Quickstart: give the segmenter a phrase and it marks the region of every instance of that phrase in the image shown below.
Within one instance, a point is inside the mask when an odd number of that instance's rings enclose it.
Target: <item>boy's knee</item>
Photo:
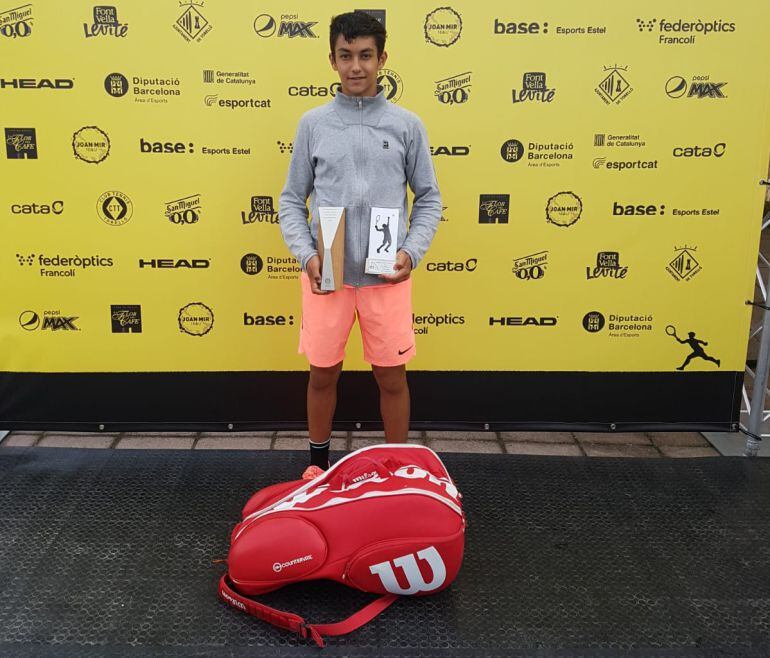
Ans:
[[[373,372],[381,392],[391,394],[397,394],[403,392],[407,388],[406,371],[404,366],[385,367],[383,366],[372,366]]]
[[[336,387],[342,367],[342,362],[330,367],[324,367],[310,366],[310,371],[309,384],[311,388],[318,390],[325,389],[331,387]]]

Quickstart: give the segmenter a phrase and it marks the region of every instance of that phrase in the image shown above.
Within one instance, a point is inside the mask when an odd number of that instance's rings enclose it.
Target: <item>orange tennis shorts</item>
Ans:
[[[344,285],[343,289],[324,295],[312,294],[308,275],[303,271],[301,275],[302,299],[302,318],[298,352],[306,355],[310,364],[319,367],[329,367],[343,361],[348,337],[357,315],[363,341],[364,360],[373,365],[390,367],[405,364],[416,354],[415,338],[412,324],[411,277],[399,283],[359,287]]]

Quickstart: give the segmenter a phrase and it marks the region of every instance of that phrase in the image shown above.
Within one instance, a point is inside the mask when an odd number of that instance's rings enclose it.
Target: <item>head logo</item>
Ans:
[[[509,219],[510,194],[481,194],[479,198],[479,224],[508,223]]]
[[[96,126],[85,126],[74,133],[72,141],[73,152],[76,159],[93,164],[97,164],[102,162],[110,155],[110,141],[108,135],[102,130]]]
[[[138,263],[140,269],[148,268],[157,269],[208,269],[210,266],[210,259],[144,259],[140,258]]]
[[[546,221],[560,227],[567,227],[576,223],[581,217],[583,208],[582,201],[577,195],[570,191],[563,191],[549,198],[546,207]]]
[[[430,152],[432,156],[440,156],[444,155],[449,156],[467,156],[470,152],[470,146],[442,146],[434,147],[430,146]]]
[[[633,89],[623,74],[627,73],[628,67],[611,66],[613,67],[604,67],[605,76],[595,89],[596,93],[607,105],[612,104],[619,104],[629,96]]]
[[[590,333],[596,333],[602,330],[605,325],[605,319],[602,313],[598,311],[593,311],[586,314],[583,319],[582,323],[585,330]]]
[[[388,69],[381,69],[378,73],[377,84],[383,88],[385,98],[393,103],[397,103],[401,98],[403,91],[403,82],[399,74],[392,70]]]
[[[541,327],[551,327],[556,326],[558,322],[558,318],[553,316],[502,316],[499,317],[489,316],[489,326],[493,326],[498,323],[500,326],[517,327],[528,327],[532,326]]]
[[[427,14],[424,23],[424,34],[426,42],[430,43],[437,46],[448,47],[454,44],[459,40],[462,30],[462,19],[460,14],[451,7],[440,7]]]
[[[6,89],[25,90],[43,89],[60,90],[70,90],[74,88],[74,78],[51,79],[47,78],[10,78],[8,79],[0,78],[0,90]]]
[[[257,275],[263,270],[263,260],[258,254],[250,253],[243,256],[240,262],[240,265],[243,272],[248,275]]]
[[[212,330],[214,322],[214,315],[212,309],[202,302],[196,302],[188,304],[180,309],[178,317],[178,323],[180,331],[189,335],[200,337],[206,335]]]
[[[4,128],[7,159],[37,159],[38,155],[35,128]]]
[[[503,160],[507,162],[518,162],[523,157],[525,150],[523,145],[519,140],[513,139],[509,139],[501,145],[500,153]]]
[[[97,212],[100,218],[107,224],[113,226],[119,226],[128,222],[131,218],[133,210],[133,205],[129,197],[121,192],[112,190],[102,194],[97,201]]]

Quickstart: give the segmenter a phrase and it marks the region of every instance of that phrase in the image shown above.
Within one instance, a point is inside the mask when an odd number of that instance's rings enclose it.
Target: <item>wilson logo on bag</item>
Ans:
[[[403,444],[388,444],[363,448],[346,456],[316,480],[286,482],[262,489],[249,500],[243,510],[243,519],[232,531],[227,573],[220,579],[219,596],[230,605],[280,627],[314,639],[322,647],[322,635],[346,634],[366,623],[401,596],[418,596],[438,592],[450,585],[461,567],[464,545],[465,521],[460,494],[438,456],[428,448]],[[383,595],[345,621],[329,624],[307,624],[300,616],[274,609],[247,597],[270,592],[290,583],[327,578],[364,591]]]
[[[413,595],[420,592],[430,592],[437,589],[443,585],[446,579],[446,568],[440,554],[433,545],[418,552],[417,557],[425,559],[432,569],[433,577],[431,583],[426,583],[420,571],[414,553],[393,559],[393,564],[402,569],[409,585],[408,589],[400,588],[393,567],[389,561],[370,566],[370,572],[379,576],[384,587],[388,592],[399,595]]]

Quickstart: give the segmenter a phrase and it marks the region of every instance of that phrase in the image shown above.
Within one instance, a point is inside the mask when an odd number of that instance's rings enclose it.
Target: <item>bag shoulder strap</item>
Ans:
[[[289,612],[278,610],[239,594],[230,586],[226,573],[220,578],[219,589],[219,596],[221,600],[233,607],[278,627],[297,633],[304,639],[310,636],[319,647],[324,647],[323,635],[333,636],[347,634],[366,624],[392,604],[398,597],[393,594],[386,594],[376,599],[346,619],[338,622],[323,624],[309,624],[300,616]]]

